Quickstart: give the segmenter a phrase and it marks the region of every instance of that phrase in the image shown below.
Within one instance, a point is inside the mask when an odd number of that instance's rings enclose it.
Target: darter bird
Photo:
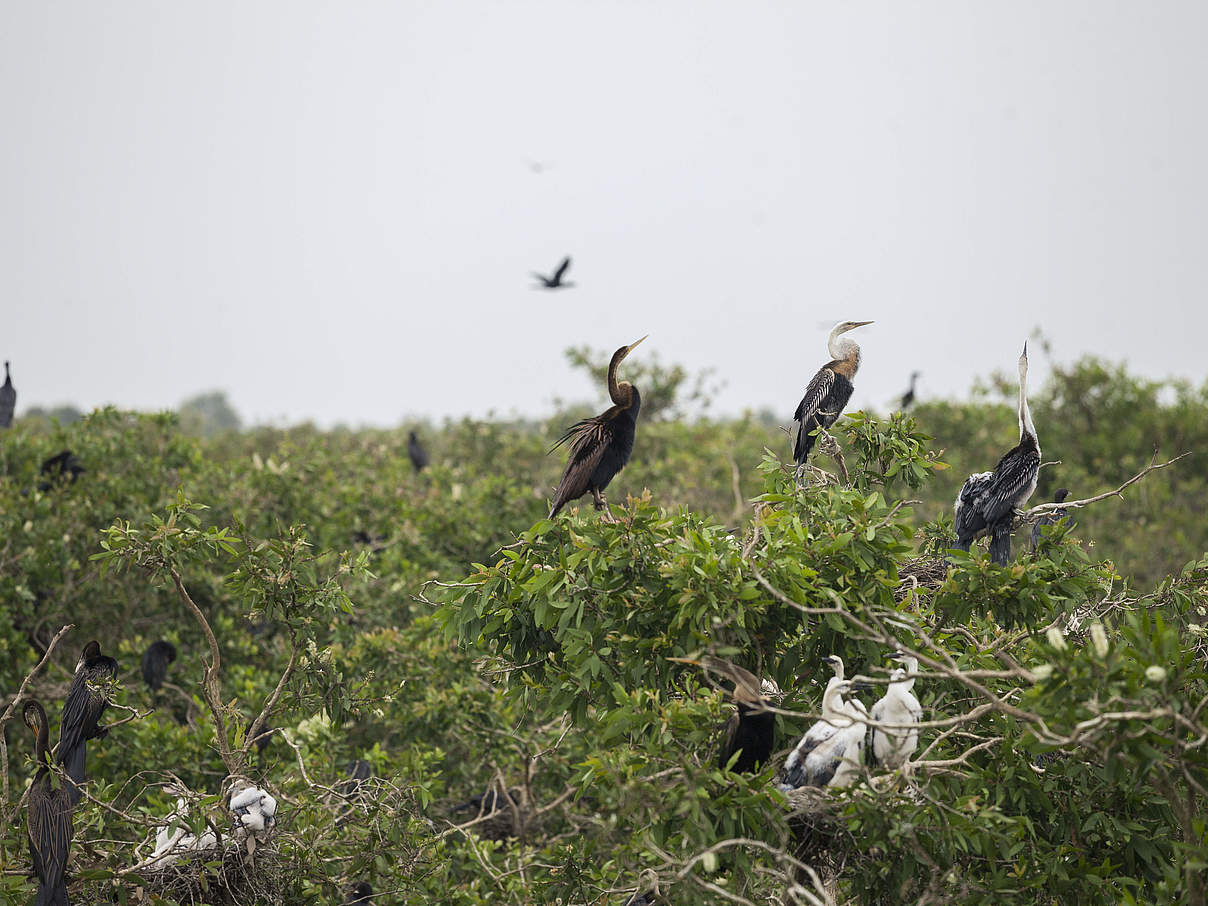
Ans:
[[[5,381],[0,387],[0,428],[7,428],[11,426],[14,414],[16,401],[16,392],[11,380],[10,370],[10,363],[5,360]]]
[[[153,692],[158,691],[164,682],[168,665],[175,661],[177,654],[175,647],[169,642],[162,640],[158,640],[150,644],[142,656],[141,667],[142,675],[147,686]]]
[[[777,695],[774,684],[768,682],[766,686],[753,674],[743,668],[715,656],[707,655],[700,660],[672,658],[668,660],[701,666],[732,681],[734,685],[732,696],[735,708],[724,728],[718,763],[719,768],[726,769],[733,757],[738,756],[731,769],[738,773],[757,773],[771,756],[774,741],[775,719],[767,694]]]
[[[568,255],[562,261],[558,267],[551,276],[547,277],[534,271],[531,275],[541,282],[541,286],[536,286],[533,288],[556,289],[573,287],[575,283],[564,281],[564,276],[571,263],[571,259]]]
[[[862,761],[866,725],[857,719],[862,712],[845,699],[853,689],[852,681],[833,678],[823,695],[821,719],[810,728],[787,758],[784,767],[784,777],[778,786],[785,792],[805,786],[838,788],[849,785],[855,778]]]
[[[109,728],[99,726],[99,721],[108,704],[111,686],[116,680],[119,665],[113,658],[101,654],[99,643],[93,639],[84,648],[66,697],[61,720],[57,760],[63,767],[68,779],[65,784],[72,806],[77,804],[82,794],[78,786],[84,780],[86,760],[86,744],[88,740],[104,738],[109,733]]]
[[[53,787],[49,759],[49,731],[47,717],[43,707],[37,700],[29,700],[23,708],[23,720],[35,735],[34,755],[38,768],[30,788],[27,806],[27,819],[30,854],[39,886],[33,906],[69,906],[65,880],[65,873],[70,845],[73,835],[72,806],[67,790]]]
[[[899,410],[906,411],[913,403],[916,396],[916,382],[921,373],[917,371],[912,371],[910,379],[910,385],[908,390],[901,398],[899,402]]]
[[[845,321],[836,325],[828,337],[828,351],[833,359],[822,367],[811,380],[793,416],[798,428],[794,451],[795,462],[800,466],[804,465],[816,441],[815,430],[829,428],[841,415],[853,392],[853,381],[861,361],[860,347],[850,338],[839,339],[841,335],[853,329],[873,323],[872,321],[857,322]]]

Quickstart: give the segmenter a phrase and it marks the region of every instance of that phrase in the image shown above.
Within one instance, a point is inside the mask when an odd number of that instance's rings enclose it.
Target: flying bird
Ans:
[[[141,669],[145,683],[152,692],[158,691],[164,682],[168,665],[175,661],[177,654],[175,647],[170,642],[159,640],[150,644],[142,656]]]
[[[840,339],[841,335],[853,329],[873,323],[869,321],[857,322],[845,321],[835,325],[828,338],[828,351],[833,359],[820,369],[811,380],[793,416],[798,428],[794,451],[795,462],[800,466],[804,465],[816,441],[815,430],[829,428],[841,415],[853,392],[853,381],[861,361],[860,347],[850,338]]]
[[[1064,506],[1047,513],[1039,518],[1033,526],[1031,536],[1031,548],[1035,551],[1042,537],[1042,527],[1056,525],[1064,517],[1067,521],[1067,525],[1072,528],[1075,523],[1075,519]],[[1064,502],[1070,492],[1065,488],[1058,488],[1054,496],[1054,502],[1059,504]]]
[[[66,789],[53,787],[49,759],[49,731],[47,717],[43,707],[37,700],[30,700],[23,707],[23,720],[35,734],[34,757],[39,767],[30,788],[27,806],[27,820],[30,854],[38,884],[34,906],[69,906],[65,878],[69,849],[73,835],[72,804]]]
[[[865,725],[856,718],[862,712],[844,699],[852,692],[853,682],[836,678],[829,682],[823,696],[821,719],[809,729],[786,759],[784,767],[784,778],[779,785],[782,791],[787,792],[804,786],[837,788],[847,786],[854,780],[862,760],[865,732]]]
[[[921,373],[917,371],[912,371],[910,379],[910,385],[908,390],[901,398],[899,402],[899,408],[902,412],[906,410],[915,402],[916,392],[916,382]]]
[[[13,386],[9,369],[11,364],[5,360],[5,381],[0,387],[0,428],[7,428],[11,426],[14,414],[16,401],[16,392]]]
[[[608,392],[614,405],[602,414],[576,423],[554,445],[550,452],[567,442],[571,442],[571,453],[553,499],[549,516],[551,520],[567,503],[591,492],[596,510],[606,510],[608,521],[613,521],[603,490],[624,467],[631,456],[636,430],[636,422],[641,406],[641,397],[637,387],[625,381],[617,382],[617,371],[621,363],[646,337],[629,345],[618,348],[613,355],[607,373]]]
[[[734,682],[733,699],[736,708],[725,725],[718,761],[719,768],[726,769],[733,757],[738,756],[732,768],[733,772],[746,774],[758,772],[771,756],[774,742],[775,715],[765,694],[765,686],[756,676],[743,668],[717,657],[706,655],[701,661],[671,657],[669,660],[701,666]],[[776,694],[774,684],[768,683],[769,694]]]
[[[429,465],[429,456],[426,450],[420,442],[416,431],[413,430],[409,432],[408,446],[408,455],[416,472],[420,472]]]
[[[552,275],[548,277],[533,271],[531,275],[541,282],[541,286],[536,286],[533,288],[556,289],[574,287],[574,282],[566,282],[563,278],[571,263],[571,258],[566,256]]]
[[[99,726],[99,721],[109,702],[110,686],[116,681],[118,665],[115,659],[101,654],[99,643],[93,639],[84,648],[66,697],[61,718],[57,760],[63,767],[68,779],[65,784],[72,806],[77,804],[82,795],[78,785],[84,781],[86,760],[86,744],[88,740],[104,738],[109,732],[108,728]]]
[[[907,761],[918,745],[918,729],[893,725],[916,724],[921,720],[922,712],[921,706],[912,691],[915,681],[918,663],[915,657],[900,655],[893,659],[903,664],[904,668],[894,669],[890,675],[890,683],[886,694],[874,704],[871,710],[871,763],[893,768],[899,767]],[[876,724],[886,724],[891,726],[880,727]]]
[[[1026,502],[1036,488],[1041,458],[1039,443],[1028,405],[1026,383],[1028,367],[1027,346],[1026,341],[1018,363],[1019,383],[1018,417],[1020,432],[1020,442],[1002,457],[993,472],[975,473],[966,480],[955,503],[956,549],[968,551],[973,541],[987,534],[991,536],[989,551],[992,561],[1005,566],[1010,560],[1011,531],[1016,509]]]

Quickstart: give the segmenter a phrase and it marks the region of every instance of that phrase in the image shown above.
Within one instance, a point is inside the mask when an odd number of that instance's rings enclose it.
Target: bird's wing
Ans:
[[[1040,462],[1040,455],[1033,449],[1022,449],[1016,448],[1006,454],[996,468],[988,487],[984,489],[979,497],[979,507],[985,515],[987,521],[993,523],[998,521],[1009,514],[1015,505],[1021,492],[1035,479]]]
[[[719,767],[724,768],[736,752],[735,744],[741,718],[736,709],[728,719],[723,730],[723,741],[719,756]]]
[[[835,383],[835,373],[828,367],[824,367],[817,372],[808,385],[804,395],[795,412],[793,417],[804,429],[806,420],[817,412],[823,401]]]
[[[560,282],[563,276],[571,264],[571,258],[567,255],[563,260],[553,275],[553,282]]]
[[[63,763],[68,754],[82,743],[85,722],[90,708],[90,694],[84,669],[80,670],[73,679],[64,702],[60,725],[60,739],[58,749],[58,761]]]
[[[828,745],[818,748],[807,758],[805,763],[806,783],[811,786],[824,787],[833,779],[847,751],[848,743],[846,734],[835,734],[828,741]]]
[[[550,452],[569,441],[573,444],[572,449],[553,499],[553,509],[556,510],[566,503],[582,496],[589,489],[591,477],[602,459],[611,438],[610,423],[599,416],[581,421],[573,426],[555,443]]]
[[[52,884],[62,879],[66,865],[66,859],[73,833],[71,808],[65,790],[52,791],[42,802],[42,808],[30,808],[28,815],[30,845],[36,852],[46,879]]]

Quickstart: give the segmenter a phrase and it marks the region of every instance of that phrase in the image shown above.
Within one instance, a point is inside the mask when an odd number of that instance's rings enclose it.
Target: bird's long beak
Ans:
[[[1025,341],[1022,354],[1025,359],[1027,356],[1027,342],[1025,339]]]
[[[646,339],[650,336],[648,334],[637,341],[629,345],[626,355],[630,353],[639,345]]]
[[[856,322],[852,322],[851,326],[852,327],[848,329],[853,329],[862,326],[870,325],[876,322],[869,320],[871,321]]]
[[[700,660],[689,658],[669,657],[665,659],[672,662],[682,663],[697,666],[704,666]]]

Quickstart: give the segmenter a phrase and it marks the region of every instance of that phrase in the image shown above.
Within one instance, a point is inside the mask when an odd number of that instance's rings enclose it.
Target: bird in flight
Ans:
[[[552,275],[548,277],[533,271],[532,275],[541,282],[542,286],[533,288],[556,289],[567,288],[576,285],[572,282],[564,282],[563,278],[571,263],[571,258],[566,256]]]

